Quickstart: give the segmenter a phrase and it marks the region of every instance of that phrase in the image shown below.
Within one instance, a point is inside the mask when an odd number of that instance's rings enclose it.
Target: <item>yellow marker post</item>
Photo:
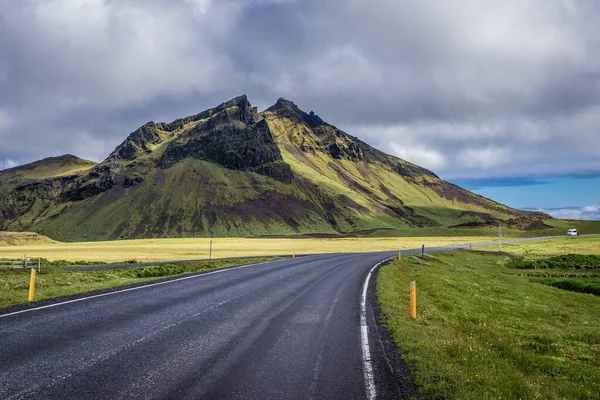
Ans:
[[[398,260],[401,260],[401,251],[398,251]]]
[[[33,267],[31,270],[30,282],[29,291],[28,301],[30,302],[34,300],[35,283],[36,277],[36,271]]]
[[[292,258],[295,258],[296,256],[296,252],[294,251],[292,255]]]
[[[414,280],[410,285],[410,314],[413,319],[416,319],[417,314],[416,311],[416,283]]]

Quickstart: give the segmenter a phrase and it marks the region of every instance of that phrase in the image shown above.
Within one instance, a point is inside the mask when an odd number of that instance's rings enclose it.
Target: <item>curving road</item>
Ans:
[[[361,338],[361,302],[365,279],[373,266],[396,253],[366,253],[310,256],[218,271],[147,286],[0,316],[0,398],[43,398],[48,399],[83,398],[298,399],[360,399],[376,393],[378,398],[403,396],[401,392],[387,384],[376,360],[383,358],[376,342],[371,336],[370,354],[364,356],[366,338]],[[375,392],[369,391],[371,377]],[[364,373],[374,367],[373,376]]]
[[[313,399],[401,398],[414,394],[414,388],[395,376],[386,357],[386,339],[380,336],[371,306],[375,303],[374,278],[370,279],[369,291],[364,289],[365,280],[375,265],[397,253],[378,253],[315,255],[211,272],[130,289],[0,315],[0,399],[43,398],[47,399],[70,398]],[[470,246],[450,246],[441,248],[428,248],[427,252],[448,250]],[[402,251],[405,255],[419,253],[418,249]],[[545,239],[535,238],[507,241],[503,243]],[[489,244],[477,243],[473,247]]]

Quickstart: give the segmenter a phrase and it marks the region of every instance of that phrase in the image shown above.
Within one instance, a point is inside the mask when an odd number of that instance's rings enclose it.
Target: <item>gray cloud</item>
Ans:
[[[579,173],[600,170],[600,29],[597,24],[600,8],[595,1],[543,0],[507,1],[456,0],[451,2],[330,0],[218,0],[89,0],[6,0],[0,3],[0,148],[0,167],[69,152],[96,160],[102,159],[131,131],[148,120],[170,120],[202,110],[243,92],[248,94],[252,102],[264,109],[282,96],[385,151],[434,169],[444,177],[465,178]]]

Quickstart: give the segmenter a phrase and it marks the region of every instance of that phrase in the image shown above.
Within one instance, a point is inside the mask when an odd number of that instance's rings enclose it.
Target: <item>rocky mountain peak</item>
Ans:
[[[293,102],[284,98],[279,98],[275,104],[266,110],[266,112],[271,112],[281,116],[306,123],[311,128],[316,128],[320,126],[331,126],[325,122],[311,110],[309,114],[302,110]]]
[[[280,97],[274,105],[268,109],[266,110],[269,111],[273,111],[281,109],[287,109],[295,111],[300,111],[300,110],[297,105],[293,102],[282,97]]]
[[[192,122],[214,117],[223,122],[229,121],[228,109],[236,108],[234,118],[248,124],[256,122],[259,119],[257,109],[251,105],[246,95],[244,94],[223,103],[216,107],[209,109],[198,114],[175,120],[170,123],[149,121],[139,128],[129,134],[125,141],[120,144],[106,160],[122,159],[131,160],[141,155],[151,152],[151,146],[159,144],[165,141],[165,132],[172,132],[183,129],[186,124]]]
[[[259,119],[258,114],[257,107],[252,106],[245,94],[243,94],[223,103],[216,107],[207,110],[195,115],[183,119],[184,123],[195,121],[212,117],[237,107],[235,118],[245,123],[251,123],[255,122]],[[168,125],[174,126],[179,124],[177,123],[183,120],[177,120]]]
[[[227,101],[218,106],[215,110],[223,109],[228,108],[233,106],[237,106],[241,108],[244,108],[251,107],[251,105],[248,99],[246,94],[241,94],[243,95],[238,96]]]
[[[132,159],[140,155],[151,151],[149,145],[161,143],[163,139],[159,131],[162,126],[158,127],[156,123],[152,121],[150,121],[128,135],[124,142],[119,145],[107,159],[108,161],[116,158],[121,159]]]
[[[267,123],[250,103],[244,94],[204,112],[206,121],[199,123],[191,129],[181,133],[169,143],[164,152],[159,163],[162,168],[169,168],[183,159],[192,158],[213,162],[232,170],[255,172],[259,174],[271,177],[282,182],[290,183],[292,179],[292,173],[289,165],[285,164]]]

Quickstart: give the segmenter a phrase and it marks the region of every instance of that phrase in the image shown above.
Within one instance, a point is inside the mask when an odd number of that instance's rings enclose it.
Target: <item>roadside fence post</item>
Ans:
[[[209,255],[209,261],[213,260],[212,259],[212,240],[210,240]]]
[[[413,281],[410,284],[410,316],[414,319],[416,319],[416,283],[417,282]]]
[[[36,272],[35,268],[31,268],[31,272],[29,289],[28,300],[30,302],[34,300],[35,283],[36,277]]]
[[[425,245],[423,243],[422,248],[422,260],[424,260]]]
[[[502,250],[502,231],[501,224],[499,221],[498,226],[499,231],[498,244],[498,252],[501,252]]]

